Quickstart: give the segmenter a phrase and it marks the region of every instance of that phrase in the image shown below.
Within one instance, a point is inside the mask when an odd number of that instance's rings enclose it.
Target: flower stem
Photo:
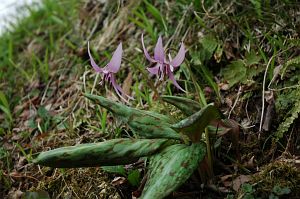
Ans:
[[[207,126],[205,129],[205,136],[207,148],[208,165],[209,169],[208,170],[210,178],[212,178],[214,176],[213,169],[213,160],[211,151],[210,140]]]
[[[130,60],[126,58],[122,58],[124,59],[134,66],[142,75],[144,79],[146,79],[148,84],[150,87],[154,92],[155,96],[157,96],[157,99],[161,102],[164,107],[165,108],[166,108],[165,103],[160,96],[157,89],[152,81],[149,81],[148,77],[144,70],[143,71],[140,67]]]

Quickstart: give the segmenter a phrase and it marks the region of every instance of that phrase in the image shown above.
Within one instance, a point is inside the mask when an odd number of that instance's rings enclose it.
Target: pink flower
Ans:
[[[177,88],[184,92],[185,92],[179,85],[175,79],[173,74],[174,70],[175,69],[181,65],[184,60],[185,56],[185,48],[183,43],[182,42],[178,52],[174,59],[173,60],[170,54],[168,55],[169,59],[169,61],[166,60],[163,45],[161,36],[159,37],[154,50],[154,57],[151,57],[146,49],[144,45],[143,34],[141,37],[143,49],[145,56],[150,63],[155,63],[155,67],[148,67],[147,70],[152,74],[159,76],[161,81],[165,77],[163,76],[168,76],[169,78]]]
[[[90,51],[89,42],[88,43],[88,52],[90,59],[91,64],[95,71],[98,73],[102,74],[102,80],[99,84],[103,85],[103,82],[106,81],[111,83],[118,96],[125,101],[128,101],[122,96],[126,96],[129,99],[133,99],[132,97],[124,93],[123,89],[117,84],[115,77],[115,73],[116,73],[119,71],[121,63],[123,49],[122,51],[122,43],[119,44],[112,57],[110,61],[105,67],[101,68],[96,64],[92,56]]]

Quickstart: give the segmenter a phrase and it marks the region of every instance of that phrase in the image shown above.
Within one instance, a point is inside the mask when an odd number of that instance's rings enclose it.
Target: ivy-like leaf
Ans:
[[[84,167],[107,166],[120,165],[132,163],[136,162],[139,158],[151,155],[155,153],[165,147],[168,143],[168,139],[133,139],[123,138],[121,139],[115,139],[103,142],[98,143],[82,144],[74,146],[60,148],[40,153],[36,159],[33,162],[40,165],[58,168],[69,168]]]
[[[242,81],[246,78],[247,72],[247,68],[246,68],[244,63],[243,60],[238,60],[231,62],[231,64],[226,67],[222,72],[223,75],[225,80],[229,82],[229,87],[231,87],[237,83]]]
[[[163,198],[167,196],[182,184],[192,175],[193,171],[197,168],[198,164],[202,161],[205,156],[206,152],[206,147],[204,143],[194,143],[190,146],[181,144],[172,145],[166,148],[159,153],[151,157],[150,162],[148,179],[145,185],[141,199],[158,199]]]
[[[122,104],[115,102],[109,100],[103,97],[95,95],[88,94],[84,94],[87,98],[91,100],[110,111],[115,115],[119,117],[123,122],[128,124],[131,129],[138,137],[143,138],[162,138],[181,139],[181,135],[171,128],[171,119],[164,115],[148,111],[144,111],[126,106]]]
[[[209,60],[212,56],[219,43],[213,35],[206,35],[208,36],[204,36],[200,41],[201,45],[202,43],[203,50],[201,51],[200,58],[202,62],[206,60]]]

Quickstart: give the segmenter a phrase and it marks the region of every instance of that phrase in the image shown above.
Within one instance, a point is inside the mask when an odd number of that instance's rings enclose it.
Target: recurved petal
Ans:
[[[143,34],[142,34],[141,38],[143,50],[144,52],[144,54],[147,60],[151,62],[156,62],[153,58],[152,59],[145,47],[144,43]]]
[[[154,67],[149,68],[149,66],[147,69],[151,74],[158,75],[161,64],[157,63]]]
[[[181,65],[184,60],[185,56],[185,47],[183,43],[181,43],[181,46],[177,54],[174,59],[170,60],[170,65],[174,66],[172,67],[177,67]]]
[[[161,36],[159,36],[157,43],[154,50],[154,59],[163,63],[164,61],[164,56],[165,58],[164,51],[164,50]]]
[[[101,68],[96,64],[92,56],[90,51],[89,42],[88,43],[88,52],[90,60],[92,66],[96,72],[101,72],[99,73],[103,72]]]
[[[183,90],[177,82],[173,74],[174,73],[170,71],[172,70],[168,70],[168,74],[169,78],[173,83],[175,86],[176,87],[182,91],[185,92],[187,91]]]
[[[118,71],[120,68],[122,57],[123,50],[122,49],[122,43],[120,43],[117,48],[113,54],[113,55],[110,61],[105,68],[108,71],[114,73],[118,72]]]
[[[129,99],[133,100],[134,98],[126,94],[123,90],[117,83],[113,74],[111,74],[110,80],[113,87],[119,97],[123,100],[128,103],[128,99],[127,101],[123,96],[125,96]]]

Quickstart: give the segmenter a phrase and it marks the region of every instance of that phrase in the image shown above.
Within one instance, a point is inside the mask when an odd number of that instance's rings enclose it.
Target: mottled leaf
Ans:
[[[211,121],[222,118],[222,113],[212,104],[208,104],[208,105],[192,115],[173,125],[172,124],[172,128],[177,129],[175,130],[181,131],[187,134],[196,133],[202,133],[206,127]]]
[[[172,145],[166,148],[159,153],[151,157],[150,162],[148,179],[145,185],[141,199],[158,199],[163,198],[167,196],[182,184],[192,175],[193,171],[197,168],[198,164],[202,161],[205,156],[206,152],[206,147],[204,143],[194,143],[190,146],[181,144]]]
[[[173,105],[182,111],[185,115],[189,116],[200,110],[201,108],[199,103],[193,100],[182,97],[174,96],[167,96],[165,95],[161,97],[164,101]]]
[[[135,162],[141,157],[147,156],[155,153],[166,145],[168,141],[167,139],[133,139],[123,138],[121,139],[115,139],[99,143],[83,144],[68,147],[64,147],[40,153],[36,159],[33,162],[41,165],[59,168],[91,167],[98,166],[107,166],[127,164]]]
[[[141,138],[163,138],[180,139],[181,135],[171,128],[171,119],[164,115],[153,112],[148,111],[144,111],[126,106],[122,104],[115,102],[109,100],[103,97],[95,95],[87,94],[83,94],[88,98],[103,107],[107,109],[120,118],[123,122],[128,124],[132,131],[134,131],[137,136]]]
[[[152,117],[142,116],[136,115],[134,113],[128,122],[129,127],[133,130],[135,134],[142,138],[166,138],[177,139],[181,139],[181,138],[180,134],[175,131],[175,130],[171,128],[172,125],[168,123],[162,122],[160,119]]]

